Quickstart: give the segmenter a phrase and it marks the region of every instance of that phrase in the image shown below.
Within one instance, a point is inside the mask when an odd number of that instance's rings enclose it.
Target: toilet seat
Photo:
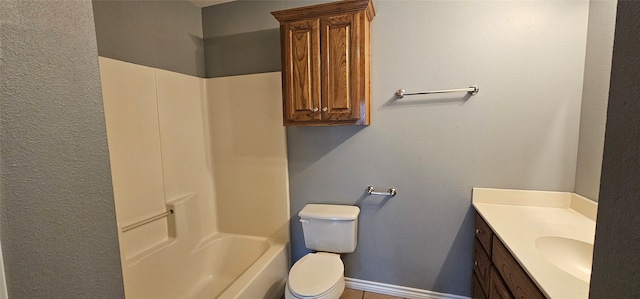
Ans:
[[[293,295],[299,298],[315,298],[320,297],[330,292],[344,281],[344,266],[338,254],[326,253],[322,252],[320,253],[311,253],[306,255],[296,262],[289,273],[288,286]]]

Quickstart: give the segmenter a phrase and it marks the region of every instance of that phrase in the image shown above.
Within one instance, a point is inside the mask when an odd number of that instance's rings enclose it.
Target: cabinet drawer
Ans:
[[[474,243],[474,273],[478,279],[483,291],[486,293],[488,292],[491,265],[491,260],[482,247],[477,238]]]
[[[477,212],[476,214],[475,221],[475,234],[478,240],[486,251],[490,257],[491,256],[492,244],[491,245],[493,233],[488,225]]]
[[[492,260],[497,270],[504,280],[505,283],[516,298],[523,299],[542,299],[546,298],[514,258],[508,250],[495,235],[493,238],[493,247]]]
[[[479,281],[476,275],[474,274],[473,273],[472,280],[472,299],[484,299],[488,298],[486,297],[484,292],[480,285]]]

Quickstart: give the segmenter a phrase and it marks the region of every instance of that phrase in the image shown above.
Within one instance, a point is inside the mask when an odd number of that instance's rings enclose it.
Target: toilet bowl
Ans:
[[[285,299],[338,299],[345,289],[344,266],[338,254],[320,252],[318,253],[309,253],[299,260],[292,268],[289,274],[285,289]]]

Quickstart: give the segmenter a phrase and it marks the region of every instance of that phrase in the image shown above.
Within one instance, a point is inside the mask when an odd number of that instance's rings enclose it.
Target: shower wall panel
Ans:
[[[99,61],[104,103],[107,133],[111,166],[117,221],[120,228],[165,211],[165,196],[163,179],[155,79],[154,69],[137,65],[100,57]],[[168,237],[166,219],[161,219],[125,233],[120,233],[121,254],[124,260],[139,254],[167,241]]]
[[[219,215],[219,228],[221,232],[271,237],[288,240],[289,236],[288,220],[289,214],[288,168],[285,129],[282,125],[281,80],[280,72],[234,76],[206,79],[210,126],[211,130],[217,200]]]
[[[124,263],[137,261],[175,242],[187,243],[194,247],[218,231],[209,125],[204,82],[201,78],[100,57],[100,62],[104,93],[105,111],[108,135],[118,222]],[[162,213],[170,209],[176,213],[125,232],[123,227]],[[185,221],[182,230],[186,232],[179,239],[175,239],[176,225],[174,217],[179,213]]]
[[[206,101],[204,81],[200,78],[168,71],[156,69],[157,92],[162,159],[166,197],[168,202],[191,195],[191,199],[182,206],[187,211],[175,211],[185,213],[189,224],[189,235],[193,241],[198,242],[216,233],[217,229],[216,204],[214,188],[210,126],[207,116],[208,105]]]

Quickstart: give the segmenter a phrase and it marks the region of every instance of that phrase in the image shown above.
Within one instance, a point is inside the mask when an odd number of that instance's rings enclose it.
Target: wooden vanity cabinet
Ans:
[[[480,215],[476,213],[475,224],[474,261],[472,284],[472,298],[487,299],[510,299],[514,298],[523,299],[542,299],[546,298],[541,291],[526,273],[504,245],[498,238]]]
[[[283,102],[283,123],[287,126],[369,125],[370,121],[370,23],[375,14],[371,0],[347,0],[336,2],[273,12],[274,17],[280,22]]]

